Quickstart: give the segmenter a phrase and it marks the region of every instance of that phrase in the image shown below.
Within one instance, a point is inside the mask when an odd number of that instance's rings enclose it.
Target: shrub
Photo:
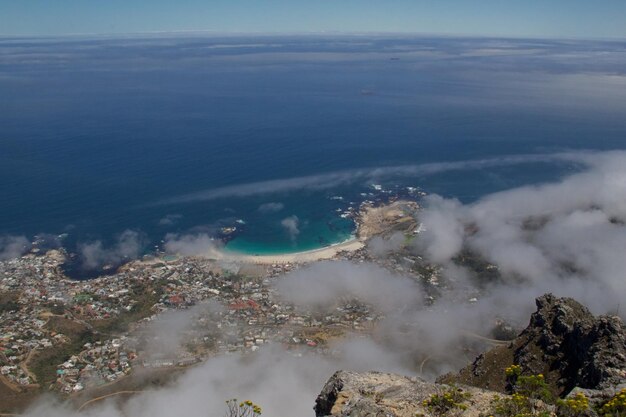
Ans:
[[[226,401],[227,408],[226,417],[256,417],[260,416],[262,412],[261,407],[248,400],[242,402],[238,402],[236,398]]]
[[[7,300],[5,301],[0,301],[0,314],[4,312],[8,312],[21,310],[20,309],[20,305],[14,300]]]
[[[505,369],[505,375],[509,378],[514,378],[518,377],[521,373],[521,366],[519,365],[511,365]]]
[[[514,386],[514,391],[531,399],[541,400],[549,403],[553,403],[554,399],[546,382],[542,373],[537,375],[523,376],[519,376]]]
[[[589,411],[589,401],[587,397],[581,391],[575,395],[573,397],[557,401],[557,415],[560,417],[579,417],[587,415]]]
[[[506,381],[506,389],[508,393],[513,393],[515,384],[516,384],[517,380],[521,373],[521,366],[517,365],[511,365],[505,369]]]
[[[493,409],[489,417],[548,417],[551,415],[549,411],[539,406],[538,402],[518,393],[514,393],[510,398],[496,398],[493,403]]]
[[[504,370],[509,388],[512,392],[511,397],[504,398],[496,397],[492,404],[493,409],[489,417],[548,417],[551,415],[547,408],[543,402],[549,403],[553,401],[553,397],[546,382],[542,374],[526,376],[521,376],[521,367],[518,365],[512,365]]]
[[[616,394],[610,399],[605,403],[598,407],[598,414],[605,417],[621,417],[626,415],[626,387]]]
[[[433,414],[441,416],[446,414],[452,410],[458,410],[463,411],[467,409],[467,405],[463,403],[470,398],[472,395],[459,388],[452,387],[441,394],[432,394],[429,399],[423,401],[422,405],[429,410]]]

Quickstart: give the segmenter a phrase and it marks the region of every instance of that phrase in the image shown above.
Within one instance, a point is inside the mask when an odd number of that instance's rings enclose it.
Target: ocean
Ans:
[[[162,250],[166,241],[192,236],[226,237],[228,250],[262,254],[306,250],[346,240],[354,231],[354,223],[343,213],[363,201],[410,193],[413,188],[470,202],[488,194],[518,186],[554,181],[581,168],[554,156],[565,151],[626,149],[626,42],[350,35],[272,36],[225,36],[190,34],[114,37],[0,38],[0,236],[21,236],[68,248],[83,271],[117,259],[103,254],[110,250],[125,258]],[[130,231],[135,245],[128,252],[122,246]],[[89,256],[85,248],[98,252],[93,263],[80,262]]]

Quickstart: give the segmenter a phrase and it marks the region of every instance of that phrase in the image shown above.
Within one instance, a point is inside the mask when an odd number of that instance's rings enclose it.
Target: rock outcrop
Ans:
[[[480,356],[470,365],[454,375],[447,375],[439,379],[441,382],[458,383],[502,391],[506,388],[504,369],[513,363],[522,366],[522,374],[543,374],[555,394],[563,396],[576,387],[588,389],[603,389],[617,386],[626,382],[626,328],[619,317],[607,316],[594,317],[587,308],[571,298],[558,298],[550,293],[536,299],[537,310],[532,316],[528,326],[510,345],[496,348]]]
[[[373,416],[398,417],[431,416],[431,411],[422,403],[434,394],[442,395],[446,392],[459,389],[468,394],[464,416],[487,415],[492,412],[494,398],[506,391],[505,368],[513,364],[521,365],[522,374],[543,374],[555,394],[562,396],[581,391],[593,402],[604,400],[626,385],[626,329],[622,321],[617,317],[606,316],[594,317],[587,308],[570,298],[559,298],[549,294],[536,299],[537,310],[531,317],[530,324],[510,345],[498,347],[481,355],[471,364],[456,374],[448,374],[439,379],[437,383],[430,383],[420,379],[391,374],[374,372],[360,373],[340,371],[331,377],[316,400],[316,416],[350,417]],[[553,406],[545,405],[552,412]]]
[[[373,372],[360,373],[343,371],[338,371],[328,381],[317,398],[315,408],[316,416],[351,417],[379,416],[384,417],[414,417],[418,414],[428,417],[432,414],[423,404],[423,400],[428,400],[432,394],[442,395],[449,389],[460,389],[469,394],[466,403],[467,409],[463,411],[463,415],[469,417],[476,417],[485,412],[497,393],[470,387],[453,388],[442,384],[429,383],[421,379],[385,373]]]

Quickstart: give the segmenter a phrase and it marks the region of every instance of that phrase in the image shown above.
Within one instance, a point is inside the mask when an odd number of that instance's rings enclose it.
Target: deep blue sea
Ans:
[[[346,239],[353,231],[352,221],[339,217],[343,210],[366,199],[384,197],[373,185],[404,194],[409,186],[470,202],[488,193],[522,185],[556,180],[579,168],[549,156],[565,150],[626,149],[626,42],[326,35],[291,37],[284,36],[226,37],[195,35],[165,37],[157,35],[107,38],[0,38],[0,234],[52,240],[74,252],[98,241],[100,251],[115,250],[124,231],[133,230],[143,253],[162,247],[167,234],[221,236],[224,227],[237,227],[227,248],[248,253],[264,253],[310,249]]]

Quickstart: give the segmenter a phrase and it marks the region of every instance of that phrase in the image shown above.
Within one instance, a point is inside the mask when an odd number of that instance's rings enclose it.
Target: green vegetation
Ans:
[[[92,301],[93,297],[90,294],[82,293],[74,296],[74,299],[75,303],[80,304],[82,304],[81,305],[86,303]]]
[[[56,370],[58,365],[64,362],[73,355],[81,351],[85,343],[93,342],[97,339],[92,331],[86,326],[73,320],[58,316],[52,316],[48,321],[46,328],[52,332],[63,335],[67,338],[68,342],[55,345],[54,347],[48,348],[37,352],[32,358],[28,366],[35,375],[43,388],[56,381]]]
[[[12,300],[10,300],[6,301],[0,302],[0,313],[7,312],[15,311],[19,310],[19,305],[16,301]]]
[[[151,288],[144,288],[140,287],[137,289],[133,288],[135,292],[133,297],[137,302],[130,311],[123,311],[116,317],[108,319],[91,322],[95,331],[105,334],[109,334],[122,333],[128,330],[130,325],[152,314],[152,308],[159,300],[161,291],[157,290],[154,294]]]
[[[81,351],[85,343],[94,342],[94,334],[89,330],[86,329],[74,335],[70,338],[70,343],[63,344],[38,352],[29,365],[29,369],[34,373],[42,387],[44,388],[56,381],[56,374],[57,366],[67,360],[73,355]]]
[[[565,399],[561,399],[557,401],[557,415],[560,417],[581,417],[587,415],[590,410],[589,405],[589,400],[581,391],[571,398]]]
[[[545,381],[544,377],[541,373],[537,375],[523,376],[519,376],[516,382],[515,389],[516,393],[533,400],[541,400],[547,403],[554,403],[554,398],[550,391],[549,387]]]
[[[64,304],[62,303],[49,303],[47,306],[50,310],[51,313],[57,315],[62,315],[65,313],[66,309]]]
[[[535,401],[527,397],[520,394],[515,393],[509,398],[496,398],[493,404],[493,410],[489,417],[550,417],[550,412],[544,409]]]
[[[551,414],[546,404],[554,404],[554,399],[546,382],[542,374],[526,376],[521,375],[521,366],[517,365],[511,365],[505,369],[505,373],[508,384],[512,392],[511,397],[501,398],[499,397],[494,400],[492,413],[488,417],[549,417]]]
[[[547,403],[554,403],[554,398],[547,383],[545,381],[544,375],[542,374],[526,376],[521,375],[521,367],[518,365],[511,365],[505,369],[506,379],[513,394],[518,394],[532,400],[541,400]]]
[[[592,415],[588,399],[581,391],[572,397],[565,399],[558,399],[553,396],[543,374],[531,375],[523,375],[520,365],[511,365],[505,369],[506,378],[512,393],[511,397],[502,398],[498,397],[492,403],[493,408],[489,417],[547,417],[551,416],[564,417],[584,417]],[[605,417],[620,417],[619,413],[613,414],[608,410],[613,410],[613,406],[619,404],[619,395],[616,395],[617,400],[607,407]],[[626,411],[626,390],[623,391],[622,409]]]
[[[500,271],[484,259],[478,254],[473,252],[466,248],[465,247],[453,260],[457,265],[465,267],[474,273],[475,281],[477,285],[482,286],[486,285],[490,283],[498,282],[502,279]]]
[[[85,343],[92,343],[107,337],[112,333],[120,333],[128,330],[130,325],[151,314],[151,308],[159,299],[159,292],[153,293],[151,289],[138,286],[132,289],[137,292],[135,298],[138,302],[131,310],[122,312],[119,316],[109,319],[92,322],[93,330],[72,320],[59,317],[52,317],[49,321],[47,327],[51,330],[64,335],[69,339],[69,343],[60,344],[37,353],[28,366],[36,376],[42,387],[46,387],[56,381],[56,372],[57,366],[82,350]],[[64,306],[60,305],[52,311],[57,314],[65,310]]]
[[[507,379],[512,378],[517,378],[521,373],[521,366],[517,365],[511,365],[505,369],[505,374],[507,378]]]
[[[0,293],[0,314],[4,312],[17,311],[20,307],[17,301],[17,293]]]
[[[616,394],[610,399],[605,403],[598,407],[598,414],[604,417],[621,417],[626,415],[626,387]]]
[[[435,415],[440,416],[446,415],[453,410],[463,411],[467,409],[466,401],[471,398],[471,394],[468,393],[459,388],[452,387],[441,394],[432,394],[429,399],[423,401],[422,405]]]
[[[248,400],[242,402],[238,402],[236,398],[226,401],[227,408],[226,417],[257,417],[261,415],[262,411],[261,407]]]

